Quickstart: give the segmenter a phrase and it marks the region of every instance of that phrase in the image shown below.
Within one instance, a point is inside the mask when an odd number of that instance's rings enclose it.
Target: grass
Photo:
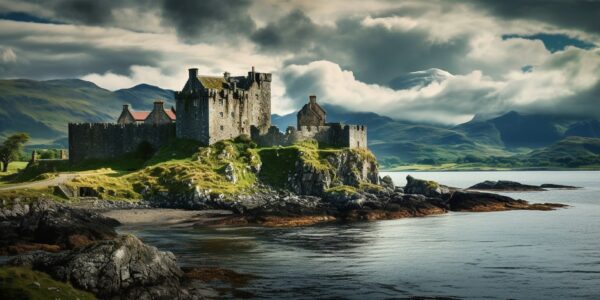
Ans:
[[[34,300],[43,299],[79,299],[81,300],[96,299],[94,295],[90,293],[76,289],[70,284],[54,280],[47,274],[22,267],[12,267],[2,266],[0,269],[0,293],[3,299],[30,299]]]
[[[283,147],[279,146],[275,147],[268,147],[257,149],[257,152],[262,162],[262,166],[260,174],[260,180],[272,186],[280,188],[286,187],[288,176],[295,171],[296,163],[299,158],[303,164],[311,167],[317,170],[326,172],[333,169],[326,157],[345,151],[341,149],[327,148],[321,149],[316,141],[309,140],[294,145]]]
[[[42,198],[56,201],[61,202],[67,200],[56,195],[53,188],[47,187],[48,188],[36,189],[22,189],[6,190],[0,191],[0,207],[10,207],[16,203],[17,201],[22,204],[27,204],[35,201]]]
[[[212,194],[234,195],[254,192],[258,187],[258,183],[264,183],[277,188],[287,188],[289,174],[295,171],[297,162],[300,161],[304,167],[308,167],[319,172],[329,172],[335,183],[335,171],[328,157],[347,151],[356,154],[359,158],[375,162],[375,156],[367,150],[355,149],[320,148],[316,141],[308,141],[285,147],[256,148],[255,144],[248,139],[239,138],[233,141],[227,140],[218,142],[208,147],[201,147],[197,142],[189,140],[175,140],[169,145],[160,149],[145,161],[139,158],[140,154],[132,153],[122,157],[106,161],[90,161],[73,165],[63,161],[46,162],[42,161],[37,162],[23,172],[14,175],[13,181],[30,181],[55,176],[60,172],[69,172],[76,173],[76,177],[65,184],[73,190],[92,189],[100,199],[119,200],[130,200],[141,199],[144,193],[154,194],[165,193],[172,194],[188,193],[196,189]],[[4,198],[18,197],[19,192],[8,192]],[[235,179],[230,178],[233,172]]]
[[[0,187],[2,184],[6,184],[6,182],[7,178],[11,178],[11,175],[14,176],[14,174],[22,170],[27,166],[28,162],[20,161],[14,161],[16,162],[12,162],[8,165],[8,169],[7,172],[0,172]]]
[[[339,185],[325,190],[326,195],[327,194],[334,195],[345,195],[347,196],[356,194],[358,191],[356,187],[345,185]]]

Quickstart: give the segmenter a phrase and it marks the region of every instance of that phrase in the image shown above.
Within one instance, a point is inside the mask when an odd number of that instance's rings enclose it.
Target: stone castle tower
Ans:
[[[242,134],[250,135],[252,126],[257,128],[262,133],[267,132],[271,124],[271,74],[255,72],[254,67],[246,76],[232,76],[226,71],[222,77],[198,75],[196,68],[189,69],[189,77],[182,91],[175,93],[177,117],[176,122],[176,137],[181,138],[196,139],[207,146],[221,140],[234,138]]]

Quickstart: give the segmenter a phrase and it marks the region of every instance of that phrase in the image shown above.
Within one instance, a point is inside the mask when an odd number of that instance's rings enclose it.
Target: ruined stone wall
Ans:
[[[146,124],[125,124],[93,123],[79,123],[75,124],[71,123],[69,126],[69,160],[72,162],[79,162],[90,159],[99,159],[114,158],[129,152],[135,151],[141,142],[146,141],[156,149],[165,145],[175,137],[175,124],[152,125]]]
[[[360,125],[344,125],[337,123],[331,123],[325,126],[302,126],[298,129],[292,126],[288,127],[285,133],[281,133],[277,127],[273,126],[265,133],[261,133],[257,128],[253,127],[251,137],[258,145],[263,146],[289,145],[306,140],[313,139],[317,141],[320,145],[334,147],[367,148],[367,127]]]

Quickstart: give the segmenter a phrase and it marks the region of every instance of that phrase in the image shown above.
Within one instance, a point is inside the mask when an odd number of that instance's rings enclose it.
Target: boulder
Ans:
[[[407,183],[404,189],[404,193],[409,194],[414,194],[423,195],[429,197],[441,197],[450,193],[452,189],[446,186],[440,184],[434,181],[429,181],[415,178],[410,175],[406,176]]]
[[[117,234],[114,228],[120,224],[115,220],[87,210],[73,208],[48,200],[41,200],[26,204],[15,203],[12,207],[0,208],[0,253],[14,254],[30,250],[56,248],[56,250],[73,248],[85,245],[93,241],[116,238]]]
[[[23,266],[47,273],[54,279],[71,283],[74,287],[91,292],[100,298],[133,299],[181,299],[190,297],[185,289],[181,285],[183,274],[182,270],[177,265],[175,257],[171,252],[163,252],[154,247],[145,245],[134,236],[126,235],[113,240],[94,243],[84,247],[59,253],[35,252],[18,256],[10,260],[7,264],[15,266]]]

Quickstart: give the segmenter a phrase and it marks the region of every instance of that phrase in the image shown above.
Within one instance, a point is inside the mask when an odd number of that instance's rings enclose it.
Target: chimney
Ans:
[[[189,78],[193,78],[197,77],[198,73],[198,69],[196,68],[190,68],[189,70],[188,68],[189,74]]]
[[[250,80],[254,81],[256,80],[255,71],[255,67],[253,66],[252,65],[251,72],[248,73],[250,74],[248,74],[250,78]]]
[[[127,104],[123,104],[123,111],[129,111],[129,105]]]
[[[164,102],[160,100],[158,100],[154,102],[154,106],[153,110],[155,111],[159,111],[163,110],[164,112],[164,106],[163,108]]]
[[[316,95],[310,95],[309,98],[309,103],[312,104],[316,104],[316,99],[317,99]]]
[[[230,76],[230,73],[228,72],[224,72],[223,76],[226,81],[228,81]]]

